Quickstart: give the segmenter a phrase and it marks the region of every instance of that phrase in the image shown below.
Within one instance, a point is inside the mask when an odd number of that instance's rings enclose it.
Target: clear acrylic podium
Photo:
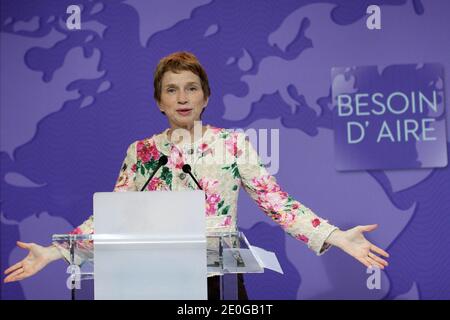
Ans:
[[[237,300],[238,295],[237,276],[238,273],[264,273],[264,268],[262,262],[258,256],[253,250],[245,236],[242,232],[236,231],[237,232],[215,233],[206,233],[207,249],[205,253],[207,264],[207,271],[208,275],[221,275],[221,299],[226,300]],[[59,243],[67,248],[70,253],[67,284],[72,291],[72,299],[76,299],[78,289],[82,288],[84,280],[91,280],[95,281],[94,244],[97,235],[54,234],[52,238],[53,241]],[[150,248],[148,255],[152,256],[152,251]],[[205,286],[207,281],[205,277]],[[188,273],[185,277],[189,277]],[[186,299],[190,299],[188,295]]]

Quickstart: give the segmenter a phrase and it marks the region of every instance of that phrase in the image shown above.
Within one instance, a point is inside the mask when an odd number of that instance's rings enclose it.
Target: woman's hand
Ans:
[[[376,229],[378,225],[372,225],[358,226],[345,231],[337,230],[331,233],[325,242],[338,247],[351,256],[358,260],[367,267],[375,266],[381,269],[389,265],[387,261],[380,257],[380,255],[387,258],[389,254],[380,248],[374,245],[364,237],[363,233],[372,231]]]
[[[31,243],[26,243],[17,241],[17,245],[21,248],[29,250],[28,255],[21,261],[17,263],[9,268],[4,272],[7,276],[4,280],[5,283],[9,282],[18,281],[22,280],[31,276],[35,274],[45,267],[49,263],[62,257],[61,253],[59,251],[56,247],[52,246],[48,247],[43,247],[37,244]]]

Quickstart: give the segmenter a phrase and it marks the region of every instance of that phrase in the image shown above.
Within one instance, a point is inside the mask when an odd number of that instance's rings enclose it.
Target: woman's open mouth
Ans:
[[[178,108],[177,113],[183,116],[187,116],[191,114],[192,110],[191,108],[182,108],[184,109],[179,109]]]

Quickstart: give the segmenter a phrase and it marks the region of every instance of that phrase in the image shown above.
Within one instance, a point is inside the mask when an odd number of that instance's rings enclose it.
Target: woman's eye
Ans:
[[[175,89],[174,88],[171,88],[167,89],[168,94],[169,93],[171,93],[175,92]]]
[[[191,91],[195,91],[198,89],[196,87],[192,87],[188,89]]]

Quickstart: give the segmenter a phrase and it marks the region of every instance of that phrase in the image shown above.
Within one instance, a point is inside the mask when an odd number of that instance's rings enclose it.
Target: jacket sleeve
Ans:
[[[113,191],[117,192],[136,191],[135,178],[136,166],[137,160],[136,149],[137,141],[128,147],[126,156],[123,162],[117,179]],[[93,241],[84,240],[76,242],[77,248],[75,256],[75,262],[78,266],[82,264],[87,260],[92,258],[93,250]],[[69,234],[94,234],[94,222],[93,215],[92,215],[80,225],[71,231]],[[57,247],[62,254],[65,260],[70,263],[70,259],[69,244],[66,242],[53,242],[53,245]]]
[[[237,146],[236,161],[242,184],[244,188],[255,201],[260,208],[273,220],[279,224],[286,232],[295,238],[303,242],[319,256],[332,246],[324,243],[329,235],[338,228],[330,223],[326,220],[316,215],[312,210],[293,198],[281,189],[274,176],[270,175],[262,164],[256,151],[243,133],[239,133],[234,136],[235,142]]]

